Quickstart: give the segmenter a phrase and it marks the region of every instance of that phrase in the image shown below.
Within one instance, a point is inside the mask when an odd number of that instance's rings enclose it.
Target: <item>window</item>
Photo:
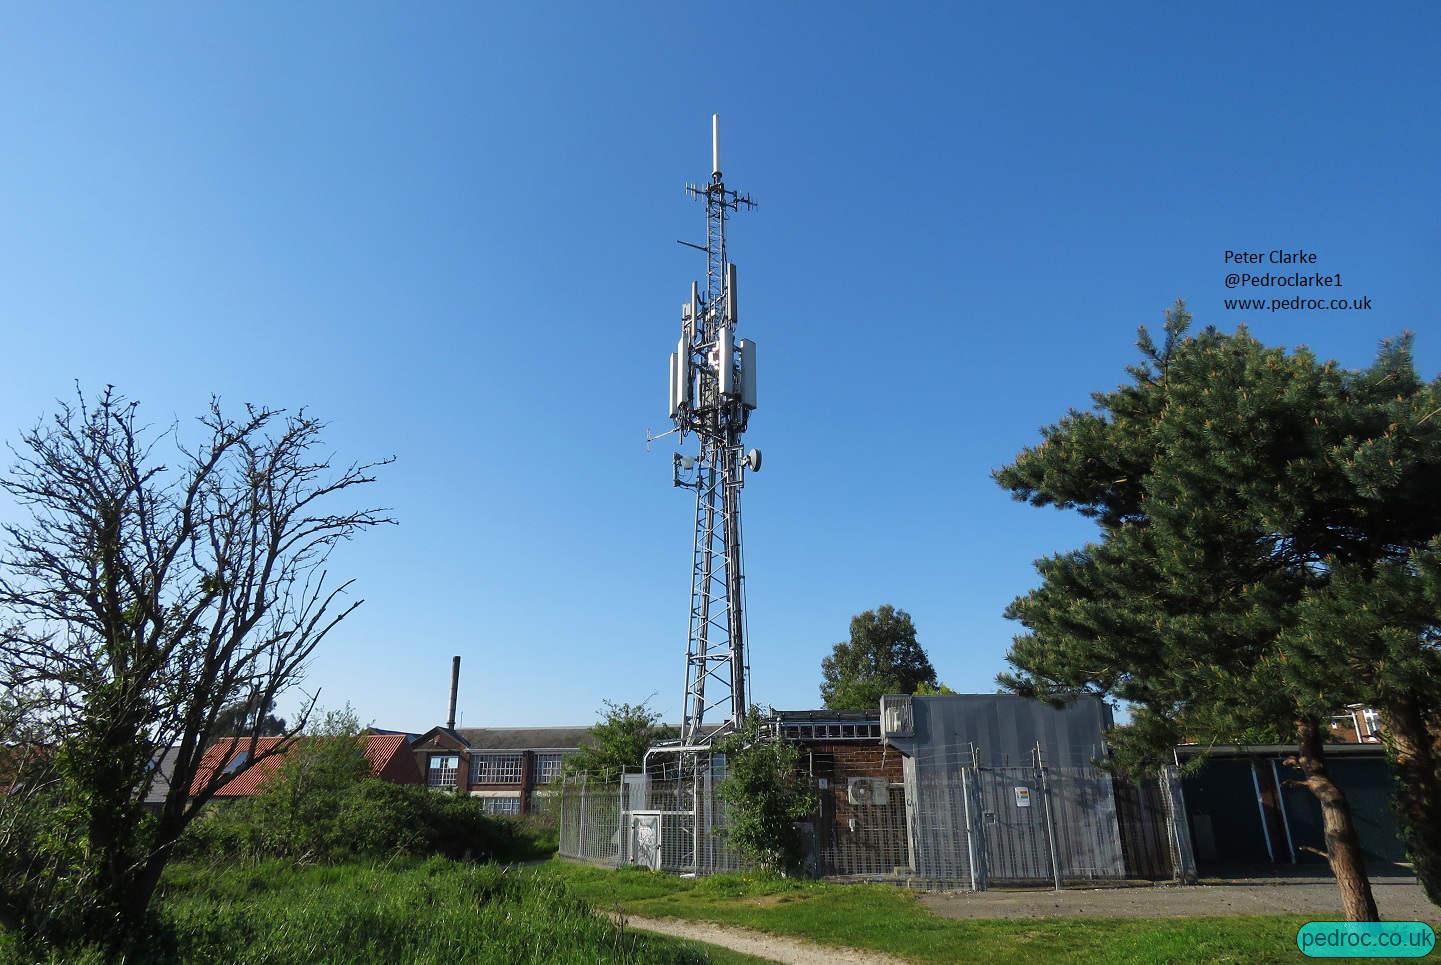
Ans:
[[[451,754],[432,754],[429,758],[429,763],[427,777],[427,786],[435,788],[455,788],[457,783],[457,776],[459,759],[457,755]]]
[[[1379,714],[1375,709],[1367,709],[1363,710],[1363,716],[1367,733],[1363,736],[1370,737],[1375,736],[1379,737],[1382,729]]]
[[[223,774],[233,774],[246,764],[250,756],[248,751],[241,751],[233,758],[229,762],[224,769]]]
[[[535,759],[536,767],[536,783],[545,784],[557,779],[561,776],[565,754],[537,754]]]
[[[484,813],[495,814],[520,814],[520,797],[487,797],[482,799]]]
[[[479,754],[472,757],[472,767],[471,784],[519,784],[521,780],[521,754]]]
[[[783,724],[780,729],[781,734],[786,738],[804,741],[809,740],[821,741],[842,740],[846,741],[875,739],[881,739],[881,727],[879,722],[837,722],[828,723]]]

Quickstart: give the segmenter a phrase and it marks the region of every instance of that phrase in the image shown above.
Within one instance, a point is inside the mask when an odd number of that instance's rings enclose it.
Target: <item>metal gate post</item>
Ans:
[[[586,786],[588,778],[583,777],[581,783],[580,800],[579,805],[580,809],[579,822],[579,855],[584,858],[587,854],[585,834],[586,802]]]
[[[693,875],[698,878],[702,873],[702,778],[700,770],[700,753],[696,751],[693,755],[693,792],[692,799],[693,853]]]
[[[627,769],[627,765],[621,765],[618,789],[616,866],[619,867],[630,863],[629,818],[629,811],[628,790],[625,779]]]
[[[973,824],[970,804],[971,790],[971,778],[974,774],[974,768],[969,769],[962,767],[960,771],[962,796],[966,825],[969,870],[971,882],[972,892],[984,890],[984,876],[978,876],[975,841],[976,830]]]
[[[559,853],[565,854],[565,846],[568,826],[567,811],[567,799],[565,779],[562,775],[559,790],[560,798],[558,819],[559,823]]]
[[[1054,886],[1056,891],[1062,890],[1062,880],[1057,857],[1057,852],[1049,786],[1046,773],[1047,769],[1042,760],[1040,747],[1038,742],[1036,750],[1036,755],[1044,808],[1050,857],[1053,871]]]

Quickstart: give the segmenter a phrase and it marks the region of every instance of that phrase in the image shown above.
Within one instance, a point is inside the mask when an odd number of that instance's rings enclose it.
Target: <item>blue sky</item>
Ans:
[[[744,492],[754,696],[781,707],[815,705],[821,660],[856,612],[888,601],[911,612],[942,679],[956,689],[990,691],[1014,629],[1001,610],[1035,582],[1032,559],[1086,540],[1083,521],[1011,502],[988,475],[1089,392],[1119,382],[1137,330],[1184,296],[1201,324],[1249,324],[1261,338],[1363,365],[1381,337],[1413,329],[1425,373],[1441,369],[1438,315],[1441,7],[1434,4],[825,5],[821,4],[264,4],[10,5],[0,16],[0,317],[4,333],[0,434],[10,441],[72,386],[119,385],[158,423],[199,413],[210,394],[319,412],[342,457],[397,456],[375,493],[401,520],[338,553],[335,569],[355,576],[366,603],[316,657],[308,683],[381,725],[421,729],[444,719],[450,654],[464,655],[461,707],[467,726],[590,722],[603,699],[645,700],[675,718],[682,682],[692,503],[670,485],[669,448],[644,449],[645,429],[664,429],[665,357],[677,334],[677,309],[702,261],[674,240],[703,238],[703,211],[681,188],[708,175],[710,112],[720,112],[726,177],[762,205],[733,223],[732,256],[742,271],[743,333],[760,345],[761,404],[747,437],[767,458]],[[1224,250],[1310,249],[1371,312],[1225,312]]]

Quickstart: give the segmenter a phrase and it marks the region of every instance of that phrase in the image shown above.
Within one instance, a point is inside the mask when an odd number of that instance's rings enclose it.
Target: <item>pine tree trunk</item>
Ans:
[[[1297,731],[1300,747],[1299,764],[1305,776],[1305,784],[1315,796],[1322,809],[1324,836],[1329,864],[1341,895],[1343,912],[1347,921],[1380,921],[1379,914],[1365,869],[1363,856],[1349,807],[1343,792],[1330,778],[1326,765],[1320,723],[1313,719],[1297,720]]]
[[[1388,747],[1396,788],[1395,803],[1399,829],[1420,883],[1432,902],[1441,906],[1441,774],[1432,735],[1427,728],[1426,715],[1415,695],[1405,695],[1382,708],[1384,727],[1383,735]]]

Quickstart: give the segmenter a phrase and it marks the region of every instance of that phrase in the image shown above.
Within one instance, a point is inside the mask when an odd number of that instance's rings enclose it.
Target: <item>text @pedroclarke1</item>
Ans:
[[[1343,296],[1334,290],[1344,288],[1341,272],[1306,271],[1299,267],[1317,265],[1318,253],[1305,250],[1272,249],[1268,251],[1224,250],[1223,262],[1228,265],[1247,266],[1247,270],[1229,272],[1224,279],[1225,288],[1292,289],[1331,289],[1327,297],[1304,294],[1265,298],[1227,298],[1222,300],[1226,309],[1273,312],[1299,310],[1325,311],[1370,310],[1373,304],[1370,296]],[[1290,271],[1283,270],[1288,266],[1299,266]]]

